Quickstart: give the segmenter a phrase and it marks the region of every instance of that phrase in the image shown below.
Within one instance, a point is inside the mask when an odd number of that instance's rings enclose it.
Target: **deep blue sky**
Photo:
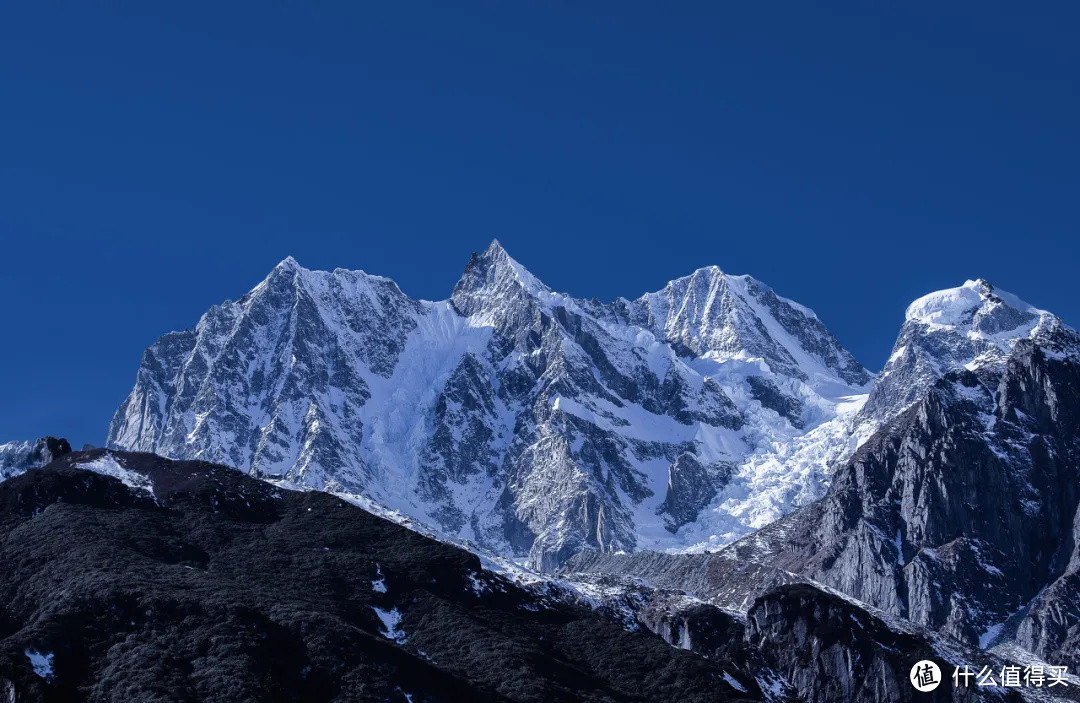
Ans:
[[[310,268],[356,267],[392,277],[413,297],[446,298],[471,252],[495,237],[549,286],[583,296],[635,296],[705,264],[751,274],[812,308],[871,370],[881,367],[911,298],[979,275],[1080,325],[1076,272],[1080,219],[1080,47],[1076,3],[862,3],[862,7],[804,3],[494,3],[463,8],[421,2],[97,3],[16,2],[0,4],[0,313],[2,321],[0,440],[53,433],[100,444],[110,415],[131,387],[143,348],[167,330],[192,326],[210,304],[241,295],[288,253]]]

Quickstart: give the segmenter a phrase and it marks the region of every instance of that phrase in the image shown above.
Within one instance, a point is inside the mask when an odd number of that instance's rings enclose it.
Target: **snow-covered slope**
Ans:
[[[780,297],[759,281],[707,267],[633,301],[621,299],[609,304],[575,299],[550,290],[494,242],[483,254],[473,255],[448,301],[413,301],[390,280],[357,271],[310,272],[288,258],[242,299],[211,308],[193,330],[167,334],[146,351],[134,388],[110,424],[108,446],[225,463],[250,472],[322,489],[359,493],[462,538],[548,569],[582,547],[611,551],[643,548],[677,549],[726,543],[822,495],[830,462],[850,451],[850,426],[872,378],[830,334],[811,310]]]

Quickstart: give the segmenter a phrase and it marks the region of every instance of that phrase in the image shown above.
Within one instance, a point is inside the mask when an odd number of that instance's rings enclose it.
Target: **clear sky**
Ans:
[[[356,267],[393,278],[413,297],[445,299],[472,252],[497,237],[513,256],[555,289],[606,299],[636,296],[705,264],[755,276],[814,310],[858,359],[875,371],[883,364],[910,299],[980,276],[1080,325],[1076,278],[1080,232],[1080,7],[1075,3],[772,3],[366,2],[62,3],[17,1],[0,4],[0,356],[0,440],[55,434],[101,444],[111,414],[131,387],[142,350],[164,332],[192,326],[210,304],[239,297],[289,253],[310,268]]]

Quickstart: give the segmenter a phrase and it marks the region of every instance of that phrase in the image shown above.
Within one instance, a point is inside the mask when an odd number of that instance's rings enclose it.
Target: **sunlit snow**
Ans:
[[[110,476],[118,479],[128,487],[153,495],[153,485],[149,477],[124,467],[113,454],[107,452],[99,458],[78,464],[78,468],[89,470],[104,475]]]

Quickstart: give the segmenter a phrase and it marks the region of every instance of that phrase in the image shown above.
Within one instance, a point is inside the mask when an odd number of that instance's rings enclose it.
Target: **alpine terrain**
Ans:
[[[946,668],[987,666],[1003,678],[975,688],[946,680],[929,700],[1077,700],[1080,679],[1062,672],[1056,688],[1011,688],[1003,677],[1010,668],[1080,666],[1080,336],[1057,317],[979,279],[927,295],[908,306],[892,355],[876,376],[859,365],[812,312],[752,278],[705,267],[633,300],[583,300],[552,291],[494,243],[470,260],[447,301],[413,300],[391,281],[359,271],[310,271],[287,258],[248,294],[210,309],[193,329],[166,334],[145,352],[134,387],[109,426],[107,449],[75,452],[54,438],[0,446],[0,546],[8,589],[0,615],[0,692],[29,697],[97,697],[95,682],[116,680],[151,698],[158,680],[176,681],[192,697],[358,699],[471,697],[489,699],[923,701],[907,680],[914,662],[931,658]],[[632,670],[642,656],[663,675],[646,682]],[[214,661],[236,692],[219,693]],[[76,640],[58,634],[68,627],[90,628]],[[249,574],[274,574],[253,592]]]
[[[320,489],[359,493],[461,539],[549,570],[583,548],[606,552],[719,547],[821,497],[829,482],[829,466],[854,450],[852,426],[874,379],[807,309],[752,278],[705,267],[635,300],[581,300],[550,290],[493,242],[484,253],[472,256],[448,301],[412,300],[390,280],[358,271],[310,272],[289,257],[248,294],[210,309],[192,330],[167,334],[146,351],[133,389],[109,426],[108,447],[228,464],[259,476]]]
[[[899,620],[822,586],[788,583],[764,593],[744,616],[674,591],[603,577],[574,581],[558,580],[430,538],[372,514],[364,503],[314,490],[287,490],[230,468],[198,461],[173,461],[149,454],[97,449],[57,454],[50,463],[0,483],[0,693],[5,701],[112,701],[121,691],[125,701],[226,701],[751,701],[1044,701],[1069,699],[1069,689],[970,689],[946,679],[932,695],[919,694],[903,680],[915,661],[931,657],[944,665],[978,661],[1000,668],[1016,660],[979,652]]]
[[[922,297],[910,305],[894,351],[855,421],[856,432],[867,425],[877,427],[851,457],[838,464],[824,498],[709,556],[641,553],[628,556],[583,553],[570,561],[567,570],[646,578],[656,585],[676,583],[709,602],[745,612],[768,590],[784,584],[801,583],[834,590],[889,617],[964,644],[1008,656],[1035,656],[1056,664],[1074,666],[1080,661],[1076,547],[1080,534],[1080,336],[1055,317],[979,280]]]

